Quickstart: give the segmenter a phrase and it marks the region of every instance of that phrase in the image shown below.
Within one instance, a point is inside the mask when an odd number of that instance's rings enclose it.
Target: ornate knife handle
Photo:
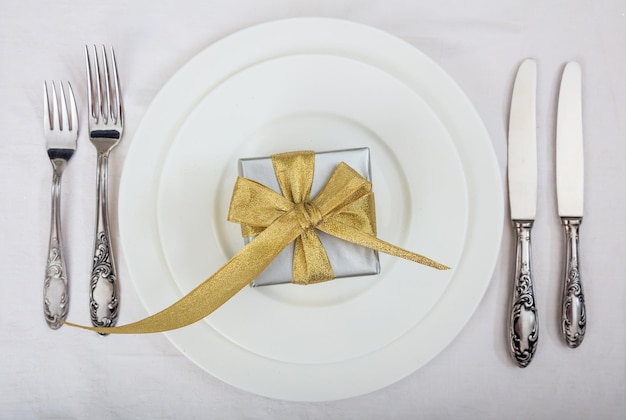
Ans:
[[[60,200],[61,178],[55,171],[52,186],[51,225],[48,256],[43,291],[43,306],[45,319],[50,328],[55,329],[60,328],[67,315],[69,304],[69,293],[67,272],[65,259],[63,249],[63,244],[61,230],[60,207]]]
[[[566,249],[562,301],[561,324],[563,337],[570,348],[577,348],[583,341],[586,329],[586,311],[583,287],[580,275],[579,264],[579,228],[583,218],[562,218],[562,225],[564,226]]]
[[[536,351],[539,333],[538,319],[534,293],[534,286],[531,257],[531,237],[532,221],[514,221],[517,238],[515,274],[509,326],[510,349],[511,355],[519,367],[525,367],[529,365]]]
[[[96,231],[90,287],[90,310],[92,325],[99,327],[109,327],[115,325],[118,317],[118,304],[119,288],[115,263],[111,245],[107,199],[107,184],[108,154],[98,153],[97,178],[97,212]]]

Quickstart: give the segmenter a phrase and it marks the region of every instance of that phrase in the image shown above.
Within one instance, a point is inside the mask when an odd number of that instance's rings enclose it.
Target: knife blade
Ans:
[[[561,313],[561,325],[562,335],[568,347],[575,348],[582,343],[586,329],[586,309],[582,281],[580,275],[579,252],[579,229],[582,222],[584,189],[583,131],[582,122],[582,77],[580,64],[570,61],[565,67],[562,77],[559,95],[556,138],[556,172],[558,211],[564,230],[566,252],[564,266]]]
[[[538,319],[534,293],[534,277],[532,267],[531,232],[536,212],[537,190],[537,154],[536,131],[536,80],[537,66],[535,60],[527,59],[521,63],[517,73],[512,94],[508,135],[508,181],[511,218],[516,235],[516,257],[513,289],[509,322],[509,342],[511,355],[519,367],[525,367],[529,365],[536,351],[539,336]]]

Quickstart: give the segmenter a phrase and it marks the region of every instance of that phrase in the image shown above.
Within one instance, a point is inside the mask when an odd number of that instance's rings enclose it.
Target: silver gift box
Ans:
[[[378,274],[380,270],[380,264],[378,255],[376,251],[347,242],[324,233],[318,230],[317,233],[327,253],[336,278],[359,276]],[[316,154],[314,177],[311,190],[311,198],[315,197],[327,182],[339,163],[343,161],[371,182],[370,148],[358,148],[345,150],[322,152]],[[293,243],[285,248],[259,276],[251,283],[252,287],[290,283],[292,278]],[[271,157],[245,158],[239,160],[239,174],[243,177],[255,180],[281,194],[280,188],[274,172]],[[245,238],[246,244],[254,238]]]

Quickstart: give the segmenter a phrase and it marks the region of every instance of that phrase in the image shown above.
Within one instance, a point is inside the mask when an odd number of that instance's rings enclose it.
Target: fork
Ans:
[[[85,46],[86,67],[88,91],[89,127],[89,137],[97,152],[97,206],[96,229],[92,269],[90,283],[90,312],[92,325],[99,327],[115,326],[117,320],[119,303],[119,287],[110,234],[107,198],[108,161],[110,152],[120,141],[123,131],[123,109],[116,63],[113,47],[110,47],[110,62],[104,45],[101,49],[101,64],[95,44],[90,55],[89,46]]]
[[[48,254],[43,293],[43,307],[45,319],[49,327],[53,329],[58,329],[66,318],[69,307],[69,290],[68,277],[63,246],[60,211],[61,191],[61,182],[63,171],[76,150],[78,134],[78,124],[77,107],[71,85],[67,82],[67,88],[69,99],[69,106],[67,101],[63,84],[60,80],[58,84],[59,90],[58,95],[54,82],[50,83],[51,96],[47,85],[44,81],[44,110],[43,121],[47,152],[53,168],[51,214],[51,223]],[[52,105],[52,114],[49,112]]]

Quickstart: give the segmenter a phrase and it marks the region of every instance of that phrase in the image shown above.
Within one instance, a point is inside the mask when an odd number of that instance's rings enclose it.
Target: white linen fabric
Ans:
[[[626,281],[623,271],[626,203],[621,180],[626,179],[626,142],[622,138],[626,128],[626,3],[616,0],[597,2],[578,0],[531,1],[393,0],[292,1],[214,0],[71,2],[5,1],[0,1],[0,125],[3,135],[0,157],[0,263],[2,268],[0,318],[0,418],[53,418],[380,419],[468,419],[587,418],[620,419],[626,418]],[[195,366],[161,334],[141,336],[101,336],[65,327],[52,332],[43,321],[41,299],[49,229],[51,169],[45,151],[42,129],[42,86],[44,80],[70,80],[78,97],[82,131],[77,152],[65,172],[62,199],[64,230],[71,281],[71,320],[89,320],[87,300],[95,208],[95,150],[87,139],[83,47],[84,43],[114,44],[122,78],[126,115],[125,137],[112,153],[109,172],[111,205],[114,209],[124,158],[140,120],[157,92],[175,71],[205,47],[227,35],[251,25],[282,18],[305,16],[336,17],[370,25],[407,41],[437,62],[464,90],[485,122],[500,164],[502,180],[506,181],[506,136],[509,104],[514,75],[521,60],[531,56],[538,62],[538,142],[539,188],[537,218],[533,232],[535,273],[541,333],[537,354],[528,369],[518,369],[508,357],[506,329],[514,254],[512,229],[505,225],[501,254],[490,286],[478,310],[457,338],[431,362],[397,383],[365,396],[324,403],[292,403],[256,396],[227,385]],[[555,120],[559,81],[566,61],[577,60],[583,68],[585,159],[585,214],[581,232],[582,273],[589,321],[583,346],[572,351],[561,341],[558,321],[563,250],[561,226],[557,215],[555,184]],[[145,317],[146,313],[130,279],[121,249],[117,257],[122,290],[120,324]],[[120,242],[115,210],[111,214],[114,241]]]

